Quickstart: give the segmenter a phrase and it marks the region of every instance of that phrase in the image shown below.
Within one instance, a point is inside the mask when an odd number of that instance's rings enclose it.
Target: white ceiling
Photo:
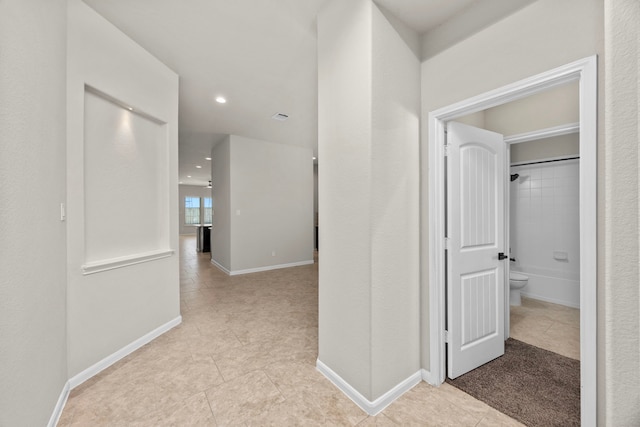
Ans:
[[[210,156],[211,146],[229,134],[234,134],[281,143],[310,147],[317,153],[317,90],[316,15],[326,0],[85,0],[85,2],[180,75],[179,152],[179,178],[183,184],[205,185],[210,178],[210,163],[204,158]],[[421,34],[446,21],[473,3],[486,0],[374,0]],[[288,114],[290,118],[282,123],[270,117],[277,112]],[[220,94],[228,99],[227,104],[217,104],[214,99]]]

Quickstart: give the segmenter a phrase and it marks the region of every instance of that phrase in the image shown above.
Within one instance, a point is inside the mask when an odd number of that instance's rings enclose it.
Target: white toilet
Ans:
[[[515,306],[521,306],[521,290],[527,285],[528,281],[528,276],[520,273],[514,272],[510,272],[509,278],[510,290],[510,305]]]

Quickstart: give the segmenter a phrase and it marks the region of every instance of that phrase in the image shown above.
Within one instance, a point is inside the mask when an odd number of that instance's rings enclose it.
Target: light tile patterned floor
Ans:
[[[521,306],[511,306],[511,314],[510,319],[511,323],[510,332],[511,337],[535,346],[575,359],[580,360],[580,310],[574,308],[523,297]]]
[[[194,239],[182,237],[181,242],[181,300],[183,323],[73,390],[58,426],[205,426],[228,425],[264,426],[308,425],[363,426],[383,425],[468,426],[517,426],[521,424],[446,383],[437,389],[421,382],[375,417],[369,417],[338,390],[315,369],[317,350],[317,264],[313,265],[233,277],[227,276],[209,264],[209,255],[196,253]]]

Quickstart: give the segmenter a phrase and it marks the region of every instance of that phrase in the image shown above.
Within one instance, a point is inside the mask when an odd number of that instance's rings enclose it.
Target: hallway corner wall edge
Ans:
[[[323,160],[319,165],[319,239],[322,245],[319,268],[319,360],[358,393],[367,403],[387,399],[391,390],[420,370],[419,320],[419,190],[419,161],[420,62],[415,51],[419,36],[397,22],[390,22],[371,0],[344,2],[336,0],[326,4],[318,16],[318,36],[319,158]]]

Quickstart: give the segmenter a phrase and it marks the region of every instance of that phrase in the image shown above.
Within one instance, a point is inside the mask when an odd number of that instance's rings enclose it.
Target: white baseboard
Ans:
[[[421,379],[431,385],[437,386],[439,385],[437,381],[433,377],[431,371],[425,370],[427,369],[422,369],[421,372]]]
[[[312,260],[308,260],[305,261],[283,264],[266,266],[262,267],[248,269],[231,271],[229,274],[232,275],[238,275],[252,273],[260,272],[293,267],[313,264],[315,262]]]
[[[556,298],[549,298],[549,297],[533,293],[523,292],[521,290],[521,296],[527,298],[538,300],[551,303],[579,309],[581,304],[572,301],[564,300]]]
[[[228,275],[231,275],[231,272],[219,263],[213,259],[211,259],[211,264],[212,264],[223,272]]]
[[[283,264],[266,266],[262,267],[248,269],[238,270],[229,270],[224,267],[214,260],[212,258],[211,263],[219,269],[224,272],[228,275],[232,276],[273,270],[300,266],[314,264],[313,260],[302,261],[298,262]]]
[[[70,389],[73,389],[123,358],[181,323],[183,317],[179,316],[155,329],[107,357],[74,376],[69,381]]]
[[[357,405],[369,415],[374,416],[378,414],[399,397],[419,383],[422,379],[422,372],[418,371],[375,400],[371,402],[361,394],[337,374],[318,359],[316,365],[318,371],[320,372]]]
[[[70,390],[70,385],[68,380],[65,384],[57,402],[53,412],[47,425],[47,427],[55,427],[58,423],[69,396]]]

